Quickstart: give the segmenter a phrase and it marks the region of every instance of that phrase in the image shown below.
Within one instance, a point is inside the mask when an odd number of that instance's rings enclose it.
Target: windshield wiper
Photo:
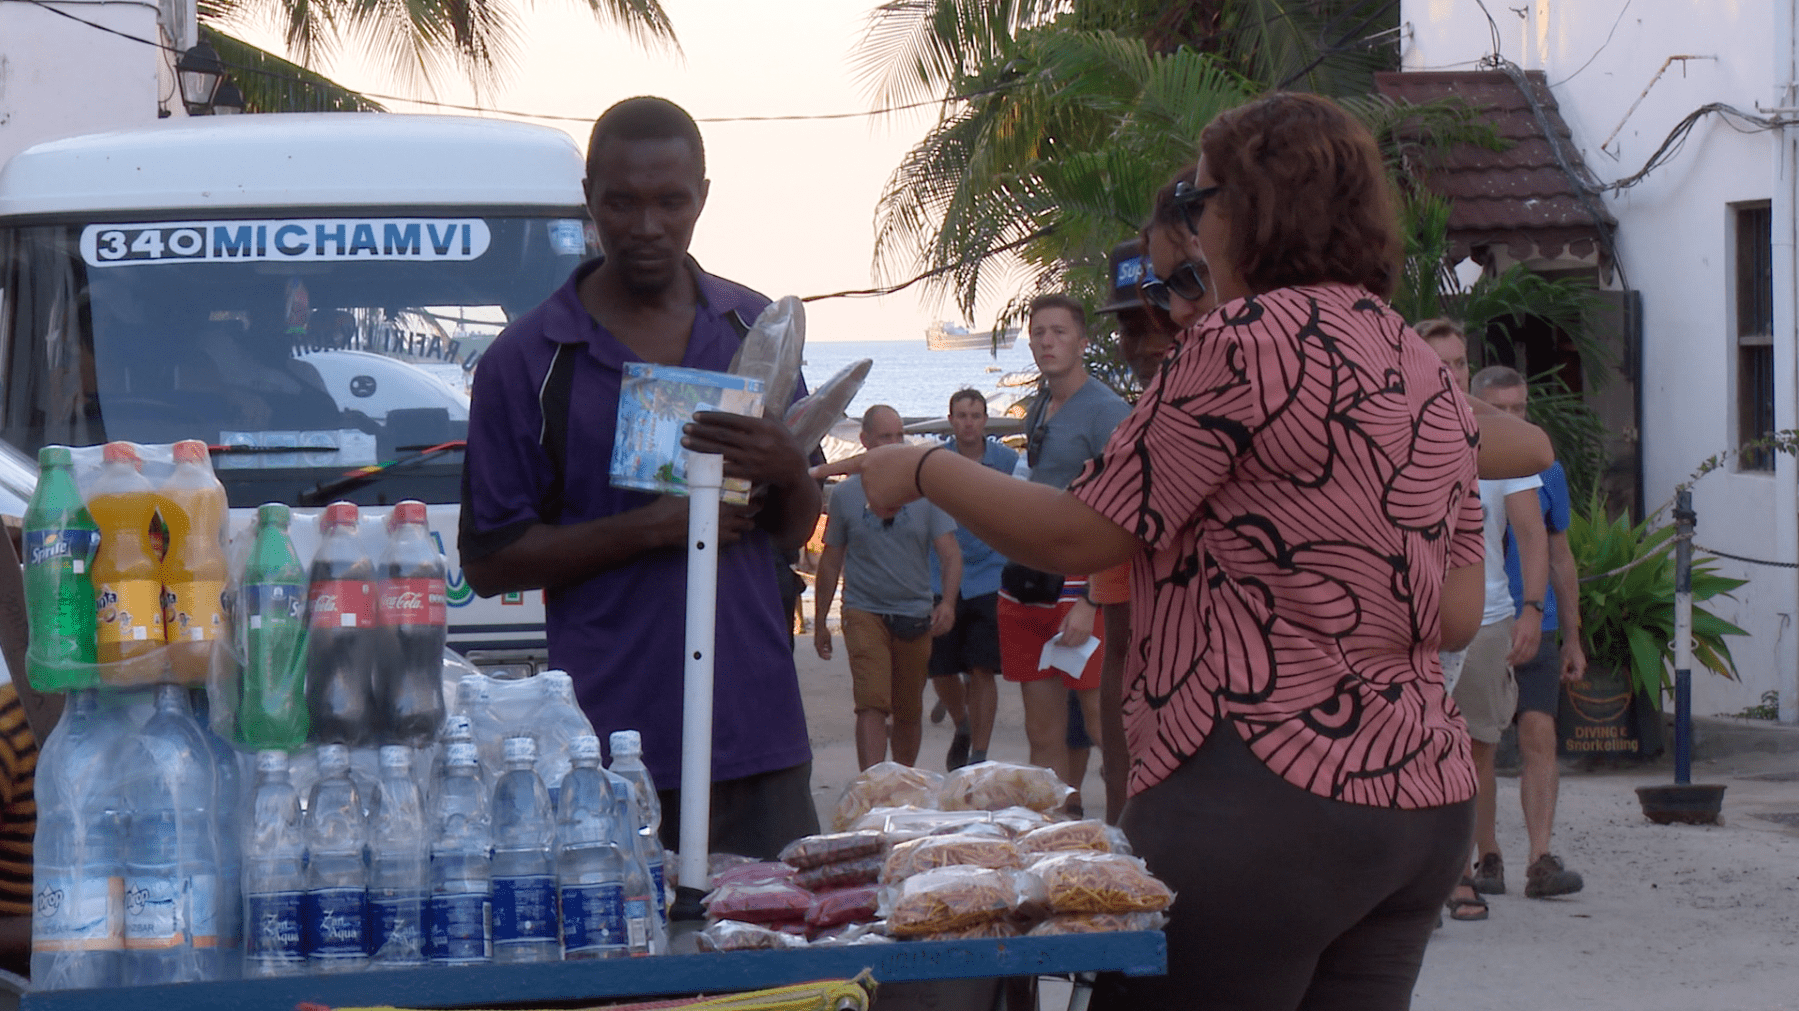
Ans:
[[[466,440],[454,440],[420,449],[416,452],[391,460],[354,469],[333,480],[321,482],[310,489],[300,492],[296,497],[297,504],[303,506],[320,505],[336,499],[344,492],[384,478],[392,472],[447,453],[465,448]]]

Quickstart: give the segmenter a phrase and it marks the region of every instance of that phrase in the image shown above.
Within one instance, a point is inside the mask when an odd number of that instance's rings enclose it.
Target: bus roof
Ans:
[[[111,213],[279,206],[427,206],[439,204],[580,207],[584,169],[581,154],[567,134],[549,128],[489,119],[384,113],[310,113],[306,114],[252,114],[167,120],[142,128],[68,138],[39,144],[15,155],[0,170],[0,218],[100,211]]]

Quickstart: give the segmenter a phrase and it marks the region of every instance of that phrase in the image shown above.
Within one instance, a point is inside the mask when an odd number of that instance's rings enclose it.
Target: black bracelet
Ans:
[[[944,444],[940,443],[926,450],[920,457],[916,465],[914,479],[915,490],[921,498],[925,497],[921,484],[922,469],[926,461],[931,454],[944,448]]]

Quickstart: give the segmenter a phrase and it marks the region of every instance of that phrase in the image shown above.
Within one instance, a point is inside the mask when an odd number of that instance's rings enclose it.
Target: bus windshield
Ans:
[[[431,502],[457,502],[472,374],[487,346],[508,322],[547,297],[597,245],[580,209],[488,214],[459,208],[433,217],[368,214],[296,218],[240,211],[229,219],[32,223],[0,229],[0,437],[30,454],[45,444],[89,445],[114,439],[156,444],[198,438],[214,447],[214,460],[234,507],[273,501],[312,506],[322,494],[378,506],[411,497]],[[408,461],[373,480],[345,481],[371,464]]]

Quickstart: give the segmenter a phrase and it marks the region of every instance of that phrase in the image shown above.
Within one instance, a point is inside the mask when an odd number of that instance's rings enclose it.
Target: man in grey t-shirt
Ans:
[[[819,561],[815,586],[815,649],[822,660],[832,656],[832,639],[826,620],[841,573],[845,584],[841,622],[852,675],[859,767],[864,769],[886,758],[890,742],[894,762],[913,766],[920,748],[923,697],[933,636],[945,633],[953,626],[962,566],[952,518],[932,503],[920,499],[886,515],[869,507],[858,475],[839,483],[830,497],[824,551]],[[904,440],[901,419],[893,408],[878,404],[864,414],[860,441],[870,449]],[[934,605],[929,556],[935,549],[943,576],[944,598]]]

